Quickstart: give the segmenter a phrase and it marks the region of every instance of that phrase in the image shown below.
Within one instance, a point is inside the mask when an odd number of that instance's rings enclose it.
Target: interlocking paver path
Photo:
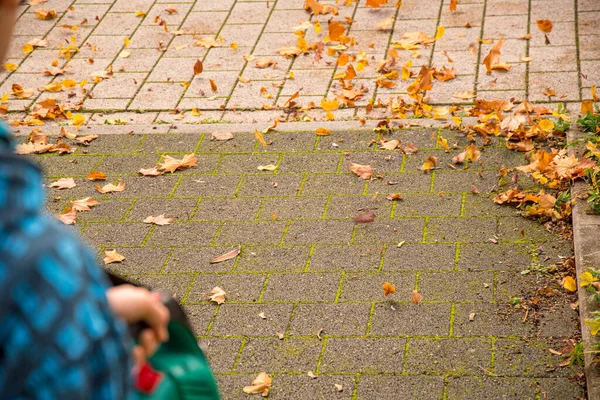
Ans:
[[[170,290],[184,304],[205,347],[225,399],[246,398],[242,390],[262,370],[274,376],[272,399],[573,399],[585,395],[575,379],[580,370],[558,366],[565,360],[549,351],[563,348],[567,339],[578,337],[578,315],[556,281],[551,292],[545,291],[548,279],[531,266],[549,266],[571,255],[571,244],[548,232],[542,224],[518,216],[513,209],[494,205],[489,198],[504,183],[497,170],[526,164],[523,154],[506,150],[502,139],[483,149],[481,160],[465,169],[450,167],[451,158],[471,142],[453,130],[413,127],[388,133],[360,127],[358,119],[384,115],[383,109],[366,107],[405,94],[409,81],[398,80],[395,88],[376,87],[374,66],[405,32],[421,31],[434,35],[439,24],[445,26],[445,35],[413,60],[415,73],[421,65],[444,65],[446,50],[457,69],[456,80],[435,83],[428,102],[440,106],[473,102],[452,97],[457,92],[474,91],[478,99],[528,99],[533,102],[563,102],[574,112],[598,80],[600,2],[593,0],[551,0],[461,1],[456,13],[449,12],[449,2],[407,0],[397,9],[393,1],[379,9],[366,8],[363,1],[340,6],[338,19],[351,18],[347,30],[371,61],[354,81],[370,89],[354,106],[333,111],[334,122],[325,122],[327,112],[317,106],[340,89],[335,73],[344,72],[326,52],[318,63],[313,54],[290,59],[274,54],[274,49],[297,44],[296,26],[307,20],[320,22],[324,31],[318,36],[312,27],[305,32],[309,44],[324,36],[330,15],[310,15],[299,0],[252,1],[50,0],[40,6],[57,10],[59,18],[50,22],[36,19],[32,7],[23,6],[9,60],[19,69],[0,73],[0,94],[12,92],[14,82],[33,89],[62,79],[88,80],[87,91],[37,92],[29,100],[9,99],[8,120],[26,120],[25,108],[51,96],[87,118],[79,133],[101,136],[72,154],[33,156],[44,168],[48,181],[73,176],[78,186],[68,190],[48,189],[49,208],[54,214],[65,210],[71,200],[92,196],[102,203],[91,211],[79,213],[75,229],[96,248],[101,262],[104,250],[117,249],[127,260],[106,268],[157,289]],[[199,166],[159,177],[140,177],[138,169],[153,167],[165,154],[179,158],[188,153],[197,154]],[[506,38],[501,59],[512,64],[510,72],[486,75],[482,60],[499,37]],[[102,196],[85,177],[92,171],[106,172],[108,182],[124,181],[126,191]],[[418,154],[377,150],[371,143],[384,137],[418,145]],[[297,122],[264,135],[270,146],[261,145],[252,133],[255,123],[261,129],[275,120]],[[378,179],[366,181],[348,171],[349,162],[372,165]],[[225,289],[228,301],[219,307],[205,299],[215,285]],[[546,306],[525,313],[514,303],[540,296]],[[539,19],[552,19],[554,26],[547,46],[535,23]],[[159,213],[175,219],[172,225],[152,226],[141,221]],[[48,38],[48,45],[24,55],[22,45],[34,38]],[[57,57],[57,51],[73,42],[81,50],[69,61]],[[355,224],[351,218],[370,209],[378,216],[373,224]],[[240,257],[217,264],[208,261],[240,245]],[[299,89],[298,106],[315,103],[318,108],[293,110],[283,105]],[[68,73],[57,77],[42,75],[54,58]],[[419,168],[428,156],[438,156],[438,169],[426,175]],[[91,73],[113,66],[114,76],[94,84]],[[235,139],[224,142],[210,139],[213,131],[233,130]],[[198,37],[217,38],[218,47],[207,49],[193,45]],[[264,70],[254,67],[256,58],[271,57],[278,65]],[[65,119],[39,127],[44,132],[56,136]],[[390,31],[375,30],[374,25],[387,17],[395,17]],[[436,141],[440,135],[458,146],[447,154]],[[383,297],[382,283],[393,282],[397,293]],[[314,127],[328,126],[331,136],[316,137]],[[410,303],[413,289],[423,295],[420,305]],[[199,58],[205,70],[194,78],[193,66]],[[258,165],[277,165],[275,172],[258,172]],[[390,202],[385,195],[401,192],[404,200]],[[412,58],[401,51],[399,67]],[[549,98],[542,92],[549,87],[558,95]],[[157,14],[167,26],[156,24]],[[78,25],[77,31],[62,25]],[[531,40],[519,39],[530,32]]]

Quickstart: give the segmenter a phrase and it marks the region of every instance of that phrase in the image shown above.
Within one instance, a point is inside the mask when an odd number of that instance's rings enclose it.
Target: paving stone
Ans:
[[[581,398],[585,396],[584,389],[576,382],[574,382],[567,378],[539,378],[539,385],[541,394],[549,399],[554,398]]]
[[[242,344],[242,339],[226,338],[211,338],[209,339],[205,339],[200,342],[202,346],[206,349],[206,355],[212,370],[216,373],[223,372],[231,372],[233,369],[235,361]]]
[[[161,153],[167,152],[171,153],[175,152],[188,153],[194,153],[197,146],[201,138],[201,134],[191,134],[187,133],[183,134],[170,133],[163,135],[146,135],[143,142],[140,147],[144,152]]]
[[[59,177],[86,176],[92,171],[101,158],[102,157],[78,156],[67,155],[65,156],[55,156],[31,157],[33,161],[38,163],[46,175]]]
[[[126,277],[126,279],[145,287],[153,291],[166,291],[182,301],[185,301],[185,295],[193,281],[193,275],[149,275],[130,275]]]
[[[117,225],[113,223],[89,223],[83,233],[83,237],[90,241],[94,246],[138,246],[142,245],[144,239],[148,233],[150,228],[147,224],[137,223],[120,223]]]
[[[249,133],[237,133],[232,140],[224,141],[220,141],[212,140],[212,135],[206,134],[198,149],[200,153],[208,152],[221,153],[240,153],[244,152],[248,153],[253,151],[257,142],[253,134]],[[228,131],[225,127],[222,131]]]
[[[113,176],[123,174],[128,174],[130,175],[137,174],[140,169],[154,167],[160,159],[160,155],[144,155],[124,157],[109,155],[102,158],[96,169],[99,171],[104,172],[108,176],[112,175]]]
[[[523,322],[523,312],[505,304],[501,305],[489,304],[455,304],[453,332],[454,336],[470,336],[481,335],[501,337],[512,336],[531,336],[534,332],[534,327],[529,323]]]
[[[439,400],[443,398],[444,388],[443,377],[415,376],[367,376],[363,375],[361,378],[357,395],[357,399],[370,399],[374,397],[378,399],[396,399],[400,393],[408,399],[415,400]]]
[[[170,249],[150,248],[116,248],[118,253],[126,258],[122,263],[112,263],[104,266],[104,268],[116,274],[129,274],[152,273],[159,273],[161,270],[170,253]],[[101,252],[98,257],[98,262],[103,264],[102,260],[105,252]],[[113,250],[113,248],[107,248],[104,250]]]
[[[225,198],[221,197],[217,198],[204,197],[193,214],[193,220],[255,220],[263,200],[254,198]]]
[[[109,201],[103,201],[98,205],[94,206],[91,211],[83,212],[79,212],[77,216],[77,222],[83,222],[108,221],[118,221],[123,219],[125,215],[132,205],[132,201],[128,200],[111,200]]]
[[[246,246],[239,257],[239,262],[236,269],[237,272],[300,272],[304,270],[310,250],[310,246],[293,246],[289,247],[273,246]]]
[[[304,273],[302,274],[271,274],[264,294],[262,300],[267,302],[271,301],[282,302],[280,301],[293,302],[301,301],[320,302],[331,302],[335,299],[341,276],[339,273]],[[290,290],[293,286],[296,290]]]
[[[253,274],[199,274],[187,298],[188,303],[204,302],[207,301],[206,296],[210,295],[213,288],[218,286],[225,290],[227,294],[226,299],[231,302],[257,302],[264,285],[265,275]]]
[[[292,338],[281,341],[276,337],[272,339],[252,339],[248,340],[244,347],[238,364],[235,369],[236,372],[253,372],[259,369],[263,369],[273,372],[302,372],[311,370],[315,371],[316,366],[321,350],[322,344],[317,338],[311,339]]]
[[[373,200],[372,197],[362,196],[332,196],[329,201],[329,205],[327,209],[327,218],[336,219],[350,219],[361,213],[372,211],[379,217],[386,218],[391,215],[392,202],[382,197]]]
[[[353,223],[346,221],[302,220],[304,221],[291,221],[284,240],[286,244],[337,243],[349,243],[352,237]]]
[[[215,243],[221,245],[228,244],[232,245],[245,244],[278,244],[281,242],[286,224],[282,222],[224,222]]]
[[[212,318],[214,311],[214,306],[210,305],[188,305],[184,307],[185,310],[193,330],[196,335],[204,335],[207,330]]]
[[[406,271],[410,270],[414,271],[431,270],[452,270],[455,266],[456,249],[455,245],[437,244],[439,245],[421,244],[405,243],[398,247],[398,244],[391,244],[387,246],[385,253],[382,271]]]
[[[331,338],[327,342],[320,370],[324,372],[344,372],[379,373],[402,373],[406,342],[406,339],[391,339],[387,338],[377,339],[345,339]]]
[[[324,337],[331,336],[363,336],[366,332],[371,307],[367,304],[321,304],[317,305],[305,304],[299,304],[295,309],[294,314],[290,328],[290,335],[295,336],[313,336],[320,332],[320,336]]]
[[[497,270],[522,271],[528,269],[532,261],[531,246],[527,244],[495,244],[491,243],[479,244],[474,244],[466,243],[460,245],[460,256],[458,262],[458,268],[461,270]]]
[[[484,397],[488,399],[530,398],[532,399],[536,397],[536,382],[532,379],[507,377],[450,377],[448,384],[448,393],[447,398],[456,400],[463,399],[480,398]]]
[[[374,195],[375,193],[386,194],[400,193],[404,195],[407,193],[427,193],[430,191],[432,175],[426,175],[422,173],[412,173],[404,172],[402,173],[385,173],[383,180],[375,180],[368,183],[367,194]]]
[[[426,238],[427,242],[476,242],[485,241],[493,237],[496,233],[496,218],[471,218],[467,219],[455,218],[430,218],[427,225],[427,233]]]
[[[214,196],[233,196],[236,190],[237,186],[241,179],[241,176],[183,176],[174,193],[174,197],[191,197]]]
[[[385,243],[396,244],[402,241],[411,242],[421,242],[423,236],[423,232],[425,221],[423,218],[376,218],[375,222],[371,224],[360,225],[356,225],[353,243],[359,244],[368,243]]]
[[[283,173],[316,171],[323,172],[337,172],[340,156],[337,154],[316,153],[312,154],[295,154],[289,153],[283,155],[283,158],[279,167],[279,171]]]
[[[303,218],[314,219],[321,218],[324,212],[327,199],[323,197],[310,198],[304,197],[287,197],[285,198],[274,198],[265,200],[259,219],[264,220],[274,220],[303,219]]]
[[[134,100],[130,103],[132,104],[127,108],[131,110],[137,109],[146,110],[152,110],[171,109],[175,107],[179,98],[183,93],[184,89],[181,85],[168,83],[145,83],[140,89]]]
[[[330,375],[319,374],[317,379],[307,379],[306,374],[296,375],[284,375],[278,374],[273,379],[273,391],[269,393],[269,398],[280,399],[303,399],[312,398],[335,399],[351,399],[356,385],[354,376]],[[341,385],[343,389],[341,392],[336,389],[336,384]]]
[[[451,308],[450,304],[394,304],[380,303],[375,306],[373,318],[370,329],[370,335],[379,337],[380,336],[447,336],[450,332],[450,318]],[[408,295],[404,298],[408,301]]]
[[[383,295],[382,285],[386,282],[388,282],[395,286],[397,294],[390,297],[390,301],[409,301],[410,294],[415,288],[416,274],[412,273],[391,273],[387,272],[375,273],[347,273],[342,282],[342,289],[339,298],[339,302],[354,301],[368,302],[371,301],[381,301],[386,299]],[[373,282],[378,282],[374,286]],[[403,293],[405,297],[401,297]]]
[[[498,229],[498,237],[503,241],[520,241],[543,242],[552,240],[552,234],[546,231],[543,228],[539,222],[525,219],[520,217],[508,217],[504,218],[499,218]]]
[[[98,154],[121,154],[134,153],[139,147],[143,139],[142,135],[133,134],[131,135],[121,135],[118,140],[112,140],[108,137],[102,137],[97,140],[92,141],[85,149],[89,155]]]
[[[406,372],[409,374],[427,374],[436,375],[441,374],[464,375],[481,374],[481,368],[488,370],[492,360],[491,342],[489,338],[435,339],[424,339],[410,339],[406,364]]]
[[[164,197],[168,197],[181,177],[175,175],[173,176],[143,177],[128,176],[121,179],[125,184],[125,191],[122,192],[112,193],[111,196],[117,198],[123,197],[132,198],[140,198],[149,197],[153,198]],[[153,164],[149,164],[145,167],[152,167],[155,163]],[[138,166],[141,168],[145,166]]]
[[[423,297],[423,301],[467,302],[489,302],[493,301],[494,289],[493,290],[494,274],[486,272],[424,272],[419,275],[419,292]],[[484,284],[489,285],[486,288]]]
[[[461,207],[462,199],[460,195],[453,195],[449,194],[442,197],[437,194],[424,194],[416,195],[405,195],[402,200],[398,201],[394,210],[394,216],[459,216],[461,213]]]
[[[163,215],[174,220],[181,221],[189,219],[198,202],[196,199],[160,199],[162,200],[152,199],[145,200],[137,200],[127,215],[125,219],[129,221],[142,221],[149,216],[154,216]]]
[[[280,154],[227,154],[222,157],[216,171],[217,174],[226,173],[231,174],[254,173],[258,172],[258,167],[262,165],[277,165],[280,158]],[[269,172],[264,172],[264,175],[272,174]]]
[[[384,246],[374,245],[315,245],[310,262],[309,271],[314,272],[339,271],[376,271],[380,268],[381,256]]]
[[[365,181],[352,175],[346,174],[315,174],[309,173],[303,186],[301,194],[304,195],[311,195],[316,196],[320,195],[341,194],[351,194],[362,195],[366,184]]]
[[[567,369],[559,367],[559,364],[563,362],[563,357],[552,354],[548,348],[561,349],[561,341],[558,339],[551,340],[521,339],[508,339],[498,338],[495,342],[495,355],[494,359],[495,363],[494,373],[506,376],[564,377],[570,376],[571,372]]]
[[[161,226],[155,226],[150,236],[146,243],[151,246],[176,246],[209,245],[216,233],[219,226],[219,222],[176,222],[169,225]]]
[[[210,331],[210,336],[275,336],[276,332],[285,332],[292,314],[293,305],[285,305],[231,304],[226,307],[221,307],[218,312]],[[261,317],[261,313],[265,318]]]
[[[213,259],[234,249],[230,247],[203,247],[201,248],[181,248],[173,249],[173,252],[164,269],[164,273],[195,272],[231,272],[235,264],[236,258],[218,263],[209,263]]]

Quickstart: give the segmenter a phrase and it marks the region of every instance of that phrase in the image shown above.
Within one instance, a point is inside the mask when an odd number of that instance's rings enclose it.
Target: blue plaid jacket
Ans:
[[[11,136],[5,126],[0,123],[0,399],[124,399],[130,397],[129,341],[124,324],[115,318],[108,306],[105,293],[109,283],[90,250],[83,245],[76,236],[54,219],[45,216],[42,178],[39,168],[24,157],[14,155]]]

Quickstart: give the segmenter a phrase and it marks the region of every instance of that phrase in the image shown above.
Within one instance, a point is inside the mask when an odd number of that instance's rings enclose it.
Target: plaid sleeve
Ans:
[[[106,299],[107,280],[101,268],[96,264],[93,254],[67,229],[44,217],[34,215],[20,219],[18,227],[0,227],[0,364],[0,398],[33,399],[125,399],[130,394],[129,362],[129,345],[124,325],[113,316]]]

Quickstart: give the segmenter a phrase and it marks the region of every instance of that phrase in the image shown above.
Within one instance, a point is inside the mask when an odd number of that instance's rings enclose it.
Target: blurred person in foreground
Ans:
[[[110,287],[110,282],[101,267],[97,265],[94,255],[75,235],[57,221],[45,215],[42,176],[38,167],[23,157],[13,154],[13,142],[7,127],[0,122],[0,399],[128,399],[133,393],[133,375],[145,358],[152,354],[160,344],[168,339],[167,327],[169,312],[160,301],[159,294],[129,285]],[[0,61],[5,57],[16,18],[20,0],[0,0]],[[128,335],[126,324],[145,322],[149,327],[141,332],[136,347]]]

